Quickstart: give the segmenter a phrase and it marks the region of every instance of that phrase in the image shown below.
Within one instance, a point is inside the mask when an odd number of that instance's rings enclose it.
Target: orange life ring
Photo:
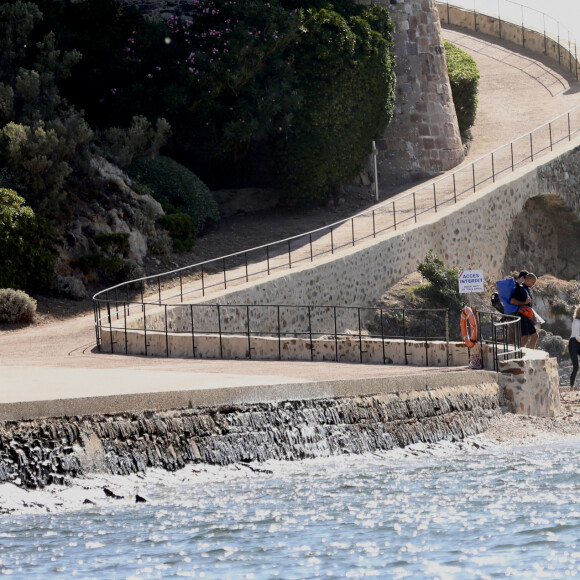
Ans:
[[[463,308],[461,315],[461,331],[463,340],[468,348],[473,348],[477,341],[477,322],[476,317],[472,309],[468,306]],[[467,328],[469,322],[469,333]]]

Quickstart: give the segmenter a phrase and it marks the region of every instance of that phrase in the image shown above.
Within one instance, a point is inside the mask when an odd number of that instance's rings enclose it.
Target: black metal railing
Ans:
[[[358,347],[358,359],[361,364],[368,362],[365,347],[370,339],[381,342],[383,364],[390,364],[389,341],[396,340],[401,341],[404,349],[404,364],[409,364],[409,344],[420,343],[425,347],[425,366],[429,366],[430,344],[437,341],[445,344],[445,356],[449,366],[450,342],[461,341],[459,314],[443,309],[395,309],[337,306],[200,304],[160,305],[155,303],[118,301],[106,303],[104,307],[95,302],[96,335],[99,350],[103,350],[103,334],[107,335],[107,351],[114,354],[134,354],[135,341],[130,338],[137,336],[138,348],[145,356],[151,355],[152,340],[157,336],[156,345],[164,345],[154,355],[170,357],[175,349],[171,346],[175,338],[187,336],[188,349],[180,351],[180,356],[192,358],[205,358],[209,356],[200,345],[200,339],[215,338],[218,345],[209,358],[229,358],[225,353],[224,344],[228,337],[243,337],[245,342],[245,358],[252,359],[255,341],[261,338],[275,339],[277,348],[271,357],[280,360],[293,360],[290,355],[284,355],[284,342],[291,339],[306,339],[311,360],[320,360],[316,352],[317,340],[325,339],[327,343],[334,343],[334,361],[339,362],[339,343],[348,340],[354,348]],[[501,357],[511,358],[520,356],[519,318],[488,312],[478,312],[480,344],[492,346],[493,368],[498,371]]]
[[[155,299],[158,304],[182,302],[204,297],[213,289],[227,289],[234,285],[253,281],[335,253],[346,247],[351,247],[385,233],[396,231],[406,225],[417,223],[422,215],[436,213],[446,206],[454,204],[484,186],[534,160],[563,141],[569,141],[580,132],[580,105],[515,140],[444,176],[403,195],[354,216],[306,233],[167,272],[123,283],[96,293],[93,298],[98,303],[129,301],[140,294],[140,301]]]

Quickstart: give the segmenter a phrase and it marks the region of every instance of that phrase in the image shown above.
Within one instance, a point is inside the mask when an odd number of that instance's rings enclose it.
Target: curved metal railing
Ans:
[[[511,141],[441,177],[427,182],[419,187],[351,217],[299,235],[163,273],[125,282],[98,292],[93,296],[97,342],[100,346],[100,330],[108,326],[112,331],[112,320],[123,320],[126,330],[128,317],[138,309],[145,315],[147,307],[165,305],[165,309],[176,304],[184,305],[184,300],[198,300],[214,289],[227,289],[231,286],[256,280],[335,253],[381,235],[418,222],[423,214],[431,214],[456,203],[473,193],[541,156],[563,141],[569,141],[580,132],[580,105]],[[517,356],[520,346],[502,352]],[[514,323],[505,321],[497,323],[498,330]],[[498,0],[498,12],[502,3],[518,4],[509,0]],[[517,5],[522,7],[522,29],[532,25],[523,21],[523,5]],[[476,0],[473,0],[475,20],[477,19]],[[544,33],[547,38],[551,33],[544,24]],[[558,24],[556,34],[560,45]],[[449,5],[458,4],[453,2],[440,3]],[[568,44],[571,49],[569,33]]]
[[[253,281],[335,253],[381,235],[418,222],[422,215],[438,213],[442,208],[452,205],[509,173],[536,159],[563,141],[569,141],[580,132],[580,105],[512,141],[441,177],[430,181],[416,189],[386,201],[366,211],[309,232],[214,259],[119,284],[96,293],[92,298],[97,304],[124,299],[128,301],[137,291],[143,303],[148,295],[148,302],[173,303],[202,298],[213,289],[227,289],[234,285]]]
[[[451,342],[462,342],[460,330],[460,314],[444,309],[382,308],[328,305],[194,304],[164,305],[122,301],[113,304],[113,308],[100,313],[97,335],[99,350],[116,354],[190,358],[231,358],[373,363],[378,364],[417,364],[419,359],[426,366],[458,365],[457,355],[451,363]],[[478,341],[482,350],[485,344],[490,356],[486,366],[498,370],[501,359],[521,357],[520,317],[502,315],[496,312],[477,311]],[[442,348],[446,356],[441,357]]]

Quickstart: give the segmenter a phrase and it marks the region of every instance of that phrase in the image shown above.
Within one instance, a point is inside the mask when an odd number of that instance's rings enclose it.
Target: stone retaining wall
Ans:
[[[224,465],[242,461],[290,460],[386,450],[419,442],[435,442],[441,440],[456,440],[485,431],[493,417],[501,412],[500,389],[497,383],[486,382],[467,386],[442,387],[432,390],[406,391],[346,397],[201,407],[161,412],[146,412],[47,419],[0,423],[0,480],[31,488],[62,482],[87,472],[102,472],[125,475],[155,467],[173,471],[194,462]]]
[[[562,44],[558,44],[557,40],[546,35],[542,31],[532,30],[510,22],[462,8],[448,5],[444,2],[436,2],[440,16],[441,22],[479,32],[486,35],[511,42],[534,52],[542,54],[553,60],[577,77],[579,64],[576,45],[570,44],[567,48],[568,38],[559,39]]]

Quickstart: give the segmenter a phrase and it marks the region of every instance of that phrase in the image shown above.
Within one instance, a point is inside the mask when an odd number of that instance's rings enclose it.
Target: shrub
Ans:
[[[434,254],[432,250],[429,250],[424,261],[417,266],[417,270],[427,281],[427,283],[415,289],[415,294],[423,296],[429,303],[429,307],[434,308],[448,308],[452,310],[459,311],[462,305],[461,297],[458,286],[458,273],[456,269],[451,269],[445,268],[444,262]]]
[[[10,288],[2,288],[0,291],[0,322],[7,323],[29,323],[33,321],[36,310],[37,302],[22,290],[17,290]]]
[[[555,357],[560,362],[567,347],[567,342],[560,336],[541,330],[539,333],[538,348],[539,348],[549,353],[550,357]]]
[[[471,56],[449,42],[445,41],[445,49],[449,79],[460,131],[463,136],[475,122],[478,100],[479,71],[475,62]]]
[[[178,252],[188,251],[194,246],[196,239],[196,232],[193,220],[190,216],[184,213],[175,213],[173,214],[168,214],[159,218],[158,223],[167,230],[173,242],[174,249]]]
[[[217,204],[208,187],[194,174],[182,165],[167,157],[161,156],[151,159],[139,159],[133,162],[128,170],[131,178],[152,190],[154,198],[161,203],[166,213],[185,213],[191,217],[198,232],[203,231],[210,223],[219,221],[219,212]]]
[[[39,290],[50,286],[54,276],[55,255],[50,250],[50,241],[48,229],[44,221],[36,216],[31,208],[25,205],[25,200],[14,191],[9,189],[0,188],[0,287],[10,287],[30,291]]]
[[[126,256],[129,251],[129,233],[111,233],[109,234],[100,234],[95,237],[95,243],[106,253],[110,255],[117,255]]]
[[[59,276],[56,281],[54,289],[55,293],[59,296],[75,300],[79,300],[87,297],[87,292],[84,283],[80,279],[73,276]]]
[[[303,103],[300,111],[296,113],[292,130],[276,142],[278,149],[280,185],[287,193],[289,201],[319,203],[332,193],[341,183],[357,174],[365,164],[371,151],[371,142],[383,133],[392,115],[395,82],[394,61],[392,54],[391,26],[387,9],[374,4],[355,16],[344,16],[330,9],[306,10],[302,33],[296,48],[296,67]]]

